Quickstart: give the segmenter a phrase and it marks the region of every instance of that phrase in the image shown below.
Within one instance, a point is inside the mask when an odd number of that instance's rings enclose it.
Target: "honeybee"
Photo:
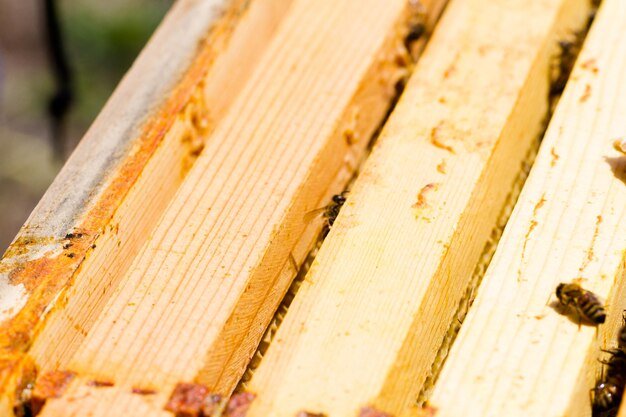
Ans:
[[[591,391],[592,405],[594,412],[602,412],[617,409],[620,403],[626,383],[626,353],[620,350],[615,350],[607,352],[611,355],[609,361],[601,363],[606,364],[606,377],[601,379]]]
[[[608,361],[601,361],[607,368],[607,376],[618,375],[623,375],[626,379],[626,353],[618,349],[611,350],[602,350],[606,353],[610,354],[610,357]]]
[[[337,194],[332,197],[332,202],[326,206],[309,212],[305,216],[305,221],[309,221],[320,214],[322,214],[326,221],[326,225],[329,230],[334,223],[342,207],[346,201],[346,197],[347,191],[345,191],[340,194]]]
[[[346,192],[332,196],[332,203],[326,207],[325,215],[329,227],[332,227],[342,207],[346,201],[346,197],[345,196]]]
[[[592,390],[592,408],[594,413],[608,411],[617,408],[619,405],[622,397],[624,385],[624,379],[620,376],[616,376],[612,378],[607,378],[597,383],[597,384]]]
[[[575,283],[560,283],[556,289],[556,295],[560,303],[565,306],[574,308],[578,315],[591,323],[597,325],[605,322],[606,314],[603,304],[596,295],[592,292],[584,289],[579,285]]]
[[[553,81],[551,85],[551,94],[562,94],[570,74],[581,48],[584,35],[582,32],[575,32],[570,34],[564,39],[560,40],[558,44],[560,51],[557,64],[553,69],[553,73],[557,73],[553,77]]]

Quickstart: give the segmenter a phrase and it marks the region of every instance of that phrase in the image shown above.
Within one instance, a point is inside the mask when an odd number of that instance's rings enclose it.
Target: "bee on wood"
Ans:
[[[597,384],[592,390],[592,408],[594,413],[608,411],[618,407],[622,398],[624,383],[623,378],[617,376],[614,378],[607,378],[597,383]]]
[[[346,200],[345,196],[346,192],[332,196],[332,203],[327,206],[324,215],[327,220],[328,226],[332,227],[340,211]]]
[[[607,411],[617,409],[621,401],[626,383],[626,353],[620,350],[607,351],[611,356],[607,362],[601,361],[606,367],[606,377],[601,379],[591,391],[591,400],[594,413]]]
[[[575,283],[560,283],[556,289],[556,295],[560,303],[564,306],[574,308],[578,315],[582,318],[596,325],[604,323],[606,318],[606,313],[603,304],[596,295],[592,292],[584,289],[579,285]]]
[[[554,74],[551,86],[551,94],[555,94],[560,95],[563,91],[568,80],[571,71],[581,48],[584,35],[582,32],[575,32],[570,34],[567,38],[560,40],[558,44],[560,51],[558,57],[558,63],[553,70]]]
[[[626,381],[626,353],[618,349],[614,349],[612,350],[603,350],[604,352],[609,354],[610,356],[608,361],[599,361],[607,367],[607,377],[614,375],[624,375]]]
[[[337,194],[332,197],[332,202],[326,206],[309,212],[305,216],[305,221],[308,222],[314,218],[321,214],[325,219],[327,228],[330,229],[333,225],[342,207],[346,201],[346,197],[347,191],[345,191],[340,194]]]

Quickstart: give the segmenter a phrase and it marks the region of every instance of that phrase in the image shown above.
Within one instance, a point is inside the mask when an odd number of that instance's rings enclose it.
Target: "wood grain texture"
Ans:
[[[131,388],[107,387],[97,387],[80,384],[73,384],[68,391],[63,393],[63,399],[49,399],[41,415],[55,415],[71,417],[87,416],[92,417],[117,416],[139,416],[172,417],[173,413],[163,410],[168,398],[162,393],[143,395],[133,393]],[[101,406],[107,404],[106,408]]]
[[[304,213],[326,204],[332,194],[344,187],[354,163],[363,153],[370,137],[383,119],[395,92],[395,84],[406,71],[407,56],[403,44],[412,10],[404,1],[352,0],[343,2],[298,0],[293,4],[241,94],[214,131],[162,218],[118,286],[66,366],[78,374],[74,388],[94,379],[112,381],[120,395],[114,406],[105,398],[93,405],[94,394],[87,400],[60,398],[44,408],[42,416],[61,415],[89,410],[97,415],[117,415],[127,401],[122,393],[135,386],[153,388],[165,399],[178,382],[197,380],[216,392],[229,395],[240,377],[265,328],[295,273],[289,256],[302,260],[321,228],[321,222],[304,223]]]
[[[577,0],[529,1],[452,0],[446,10],[423,54],[399,103],[386,124],[347,201],[300,288],[268,350],[248,385],[250,391],[257,395],[246,417],[294,416],[303,411],[337,417],[358,415],[362,407],[372,407],[392,415],[412,415],[414,404],[504,202],[532,142],[538,134],[547,111],[549,67],[558,36],[583,24],[586,16],[586,2]]]
[[[586,40],[572,75],[545,136],[538,156],[475,300],[437,383],[430,403],[439,410],[437,416],[590,416],[589,391],[600,374],[600,348],[608,349],[616,346],[615,330],[622,324],[622,312],[626,305],[624,294],[624,252],[626,248],[626,159],[612,148],[612,140],[624,134],[624,115],[626,111],[626,84],[623,79],[626,68],[626,6],[623,1],[605,0]],[[583,286],[605,299],[609,309],[608,321],[598,329],[579,325],[576,318],[562,315],[552,308],[557,284],[581,278]]]
[[[54,348],[58,342],[67,350],[76,345],[93,320],[85,311],[95,312],[103,303],[118,274],[127,268],[184,177],[212,127],[222,116],[242,86],[281,17],[288,8],[290,0],[220,1],[198,1],[184,0],[176,3],[96,120],[0,262],[0,403],[11,411],[16,384],[36,366],[46,368],[50,363],[62,365],[64,360]],[[24,355],[41,333],[44,346],[36,346],[28,356]],[[215,84],[230,86],[226,93],[217,94]],[[55,311],[57,306],[62,306],[62,314]],[[81,293],[85,298],[69,297]],[[85,286],[92,292],[86,295]]]
[[[40,369],[64,368],[74,352],[84,338],[144,243],[206,143],[212,139],[211,132],[223,117],[266,47],[281,19],[288,9],[291,0],[255,0],[237,22],[237,26],[228,42],[214,58],[185,105],[177,115],[158,148],[153,153],[136,182],[115,211],[107,227],[102,230],[94,243],[95,247],[74,277],[74,284],[61,295],[62,302],[60,307],[50,312],[29,352]],[[227,90],[219,92],[220,86],[228,86]],[[67,251],[75,253],[71,246]]]

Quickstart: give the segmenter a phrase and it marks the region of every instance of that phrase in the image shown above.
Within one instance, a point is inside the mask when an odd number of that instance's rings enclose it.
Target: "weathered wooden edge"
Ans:
[[[189,99],[216,56],[228,43],[235,26],[250,4],[250,0],[181,0],[174,5],[105,106],[79,145],[18,234],[0,262],[0,404],[0,414],[8,413],[12,406],[14,392],[23,374],[32,371],[33,365],[22,356],[28,348],[39,324],[91,249],[94,241],[112,217],[120,203],[132,187],[168,130]],[[70,243],[73,248],[71,256],[61,254],[64,245]]]
[[[395,16],[394,20],[388,22],[389,26],[385,25],[389,30],[386,36],[379,36],[374,45],[378,45],[374,51],[378,51],[365,61],[360,58],[354,61],[359,66],[366,62],[368,70],[364,74],[352,79],[357,80],[364,79],[359,84],[351,87],[348,91],[352,95],[346,95],[345,100],[341,100],[341,107],[336,108],[342,112],[338,113],[329,120],[337,120],[332,124],[337,126],[332,130],[332,136],[330,130],[328,137],[336,138],[339,140],[330,140],[325,152],[335,154],[331,157],[329,156],[316,158],[316,161],[311,169],[317,165],[315,169],[320,170],[318,161],[322,161],[328,159],[332,159],[332,163],[325,163],[328,169],[322,170],[327,172],[319,172],[319,175],[314,174],[307,182],[308,191],[303,191],[300,195],[311,195],[314,188],[316,196],[303,207],[301,206],[294,211],[295,215],[290,215],[293,220],[283,223],[287,225],[294,222],[298,224],[298,228],[302,228],[302,216],[311,203],[316,204],[311,207],[316,207],[320,200],[325,202],[327,198],[320,199],[320,194],[323,193],[329,198],[328,193],[338,192],[345,185],[346,177],[341,173],[342,178],[341,185],[333,183],[337,186],[326,191],[326,186],[335,176],[336,167],[341,166],[340,171],[344,171],[350,165],[344,161],[336,151],[338,151],[337,147],[348,150],[351,146],[352,142],[348,140],[349,137],[364,138],[369,138],[373,131],[375,131],[381,121],[387,112],[388,106],[394,95],[394,86],[398,77],[402,76],[404,73],[403,67],[408,63],[408,58],[405,59],[405,49],[401,47],[406,29],[404,24],[406,19],[413,20],[402,12],[403,6],[403,1],[395,3],[393,9],[389,9],[394,11],[393,16]],[[263,285],[264,288],[272,288],[273,295],[271,294],[269,300],[266,298],[264,302],[271,306],[266,309],[271,310],[275,309],[274,300],[270,304],[271,297],[276,297],[280,298],[280,293],[285,290],[285,283],[280,283],[280,285],[267,286]],[[106,400],[104,406],[113,415],[121,410],[126,410],[127,404],[116,401],[112,405],[110,400]],[[68,413],[70,409],[80,407],[72,397],[68,398],[61,398],[57,401],[67,401],[70,405],[64,404],[65,406],[61,409],[60,414]],[[286,268],[287,274],[282,274],[281,279],[291,279],[290,275],[294,272],[292,266],[288,261],[287,252],[279,262],[287,264]],[[116,387],[111,389],[117,389],[118,385],[122,387],[126,382],[116,380],[116,374],[112,373],[109,375],[99,374],[98,377],[115,383]],[[85,375],[87,381],[83,380],[82,383],[89,382],[88,378],[94,378],[93,374],[90,374],[71,364],[68,367],[78,374],[77,381],[79,383],[80,376]],[[205,154],[208,153],[209,157],[214,153],[215,149],[210,147],[210,144],[223,143],[219,138],[220,127],[216,132],[216,138],[209,139],[209,148],[205,149]],[[361,109],[361,113],[369,116],[364,117],[365,121],[355,126],[354,117],[355,109]],[[254,335],[258,330],[251,330],[247,337],[252,340],[246,343],[250,348],[254,349],[258,341],[253,339]],[[341,66],[339,70],[334,69],[338,76],[342,76],[346,71],[351,72],[345,67]],[[334,32],[336,36],[344,30],[344,25],[336,25]],[[296,228],[291,226],[280,227],[290,235]],[[360,146],[361,152],[355,152],[360,155],[367,144],[367,140],[360,140]],[[253,328],[261,326],[265,327],[269,318],[260,320],[258,325],[253,326]],[[159,390],[156,382],[152,387],[169,395],[170,388],[169,386],[165,389]],[[229,383],[233,386],[223,389],[230,391],[237,381],[238,376]],[[375,111],[369,109],[372,105],[375,97],[378,103]],[[294,199],[296,207],[303,204],[301,202],[302,198],[298,197]],[[292,250],[293,258],[298,259],[300,250]],[[80,401],[81,410],[85,411],[89,408],[83,401]],[[43,412],[52,413],[52,409],[50,407],[54,404],[48,404]],[[241,117],[239,113],[233,110],[229,110],[234,115],[233,120]],[[94,393],[87,402],[93,402],[94,398],[99,390],[93,389]],[[246,361],[250,358],[245,358],[245,353],[237,353],[241,360]],[[344,13],[345,19],[343,19],[348,21],[353,19],[353,15]],[[284,237],[291,240],[295,237],[292,236],[283,236],[275,240],[282,241]],[[320,224],[314,225],[308,224],[307,229],[313,225],[318,232]],[[97,415],[103,408],[101,403],[99,411],[89,410]],[[193,193],[199,193],[198,187],[194,187],[192,191],[187,190]],[[204,373],[203,370],[199,370],[200,374],[196,379],[201,379]],[[266,106],[261,106],[258,114],[263,114],[263,110]],[[249,320],[245,316],[237,320],[240,324],[242,320]],[[308,14],[301,15],[302,20],[308,19]],[[353,9],[358,8],[358,2],[353,2]],[[182,235],[174,231],[170,230],[173,236]],[[271,269],[281,265],[274,265],[276,262],[271,262]],[[385,7],[383,3],[378,2],[378,7],[381,8]],[[59,369],[64,369],[62,365],[52,365]],[[332,9],[333,2],[325,2]],[[205,160],[206,155],[201,155],[199,160]],[[177,210],[173,211],[175,216],[181,213]],[[314,239],[314,236],[308,236],[305,240]],[[376,15],[369,12],[369,15],[375,19]],[[288,68],[292,65],[284,64],[283,68]],[[368,110],[367,112],[360,106],[365,105]],[[295,35],[292,39],[299,39],[299,35]],[[245,103],[249,100],[249,96],[245,96]],[[328,47],[333,43],[324,42]],[[301,55],[301,47],[296,49]],[[229,338],[229,343],[234,343],[232,338]],[[283,24],[291,27],[288,21]],[[134,335],[131,333],[128,338],[132,339]],[[384,47],[378,44],[379,41],[383,43]],[[300,42],[303,47],[308,44]],[[84,362],[90,364],[91,359]],[[120,388],[120,395],[124,396],[121,392],[123,388]],[[148,384],[151,382],[146,380],[144,383]],[[351,97],[349,104],[346,100]],[[211,80],[210,75],[206,80]],[[264,313],[259,313],[262,318]],[[280,81],[277,85],[280,89]],[[353,150],[346,152],[351,154]],[[280,301],[276,298],[275,303]],[[196,170],[197,165],[192,169]],[[362,25],[360,30],[364,30]],[[185,189],[181,187],[181,192]],[[155,236],[160,233],[155,232]],[[77,317],[73,313],[72,317]],[[224,352],[220,350],[220,355]],[[205,211],[200,210],[201,214]],[[305,1],[300,4],[306,4]],[[348,45],[345,43],[344,48]],[[281,76],[278,80],[282,80]],[[323,188],[319,186],[323,184]],[[240,352],[244,352],[241,348]],[[366,71],[364,66],[363,71]],[[351,81],[350,85],[354,84]],[[59,412],[59,407],[56,411]],[[325,61],[319,61],[322,63]],[[202,164],[200,161],[198,164]],[[313,234],[317,235],[317,232]],[[234,140],[237,141],[236,137]]]
[[[26,234],[45,237],[63,237],[74,224],[98,203],[97,196],[102,194],[109,179],[118,173],[120,165],[129,157],[135,146],[145,139],[147,125],[164,110],[174,92],[184,93],[183,88],[174,89],[183,79],[195,59],[207,52],[199,49],[209,45],[201,45],[210,29],[223,13],[223,8],[234,0],[214,0],[202,1],[184,0],[175,4],[112,95],[72,155],[30,216],[20,234]],[[203,68],[193,68],[197,71]],[[185,102],[182,98],[177,101]]]

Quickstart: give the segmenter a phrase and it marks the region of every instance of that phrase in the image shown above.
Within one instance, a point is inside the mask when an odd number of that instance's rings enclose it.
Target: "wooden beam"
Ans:
[[[212,126],[220,120],[248,76],[291,0],[224,1],[220,0],[202,1],[180,0],[173,7],[147,46],[123,80],[72,156],[28,220],[0,262],[0,415],[11,413],[17,385],[26,384],[32,379],[31,368],[61,365],[68,359],[61,354],[77,346],[94,319],[86,312],[96,310],[104,304],[119,275],[126,270],[188,171]],[[38,343],[37,334],[44,340],[56,340],[65,350]],[[85,294],[85,287],[98,292],[87,298],[71,297],[75,293]],[[64,306],[61,313],[54,311],[58,304]],[[24,353],[34,344],[28,356]]]
[[[354,162],[363,155],[370,137],[381,123],[395,94],[395,84],[406,73],[408,60],[404,42],[409,26],[421,10],[407,5],[405,0],[349,0],[345,2],[296,0],[243,90],[211,136],[151,236],[127,272],[121,276],[108,301],[95,314],[95,322],[80,345],[72,351],[65,367],[78,375],[62,398],[50,400],[41,413],[46,416],[91,412],[97,415],[121,415],[144,401],[142,396],[127,394],[134,388],[154,390],[149,411],[158,416],[177,383],[196,381],[215,392],[228,395],[234,388],[272,315],[295,274],[291,257],[301,261],[316,238],[322,222],[305,223],[305,213],[326,203],[332,194],[342,189],[352,173]],[[59,346],[53,334],[47,340],[39,339],[40,346]],[[74,293],[73,299],[87,299],[93,289],[86,286],[84,294]],[[440,8],[440,0],[424,4],[439,6],[425,9],[427,15]],[[94,383],[101,380],[114,385],[111,389]],[[90,398],[80,397],[86,389]]]
[[[532,144],[538,137],[548,109],[548,74],[558,38],[586,21],[587,2],[575,0],[516,0],[496,3],[490,0],[453,0],[448,6],[402,96],[351,191],[347,201],[300,288],[248,387],[255,396],[246,417],[325,415],[335,417],[409,415],[421,389],[511,187]]]
[[[199,154],[211,136],[211,132],[222,118],[242,87],[269,41],[282,16],[287,10],[291,0],[255,0],[241,15],[234,33],[209,67],[204,69],[203,77],[198,82],[187,103],[174,118],[162,144],[155,151],[142,173],[114,214],[107,227],[102,230],[94,243],[96,247],[82,264],[70,293],[65,293],[63,307],[50,314],[29,352],[40,368],[63,367],[84,338],[115,288],[153,229]],[[219,38],[212,43],[214,48]]]
[[[624,252],[626,248],[626,190],[625,181],[626,159],[612,148],[612,140],[625,134],[623,116],[626,112],[626,82],[622,79],[626,69],[626,4],[619,0],[604,0],[544,139],[538,156],[491,264],[436,385],[430,404],[438,410],[437,417],[502,415],[511,416],[590,416],[589,391],[601,375],[599,359],[607,357],[598,350],[617,347],[616,330],[622,325],[622,312],[626,306],[624,275]],[[598,328],[579,325],[576,317],[559,314],[554,308],[556,285],[580,278],[584,287],[606,300],[609,310],[608,322]]]

